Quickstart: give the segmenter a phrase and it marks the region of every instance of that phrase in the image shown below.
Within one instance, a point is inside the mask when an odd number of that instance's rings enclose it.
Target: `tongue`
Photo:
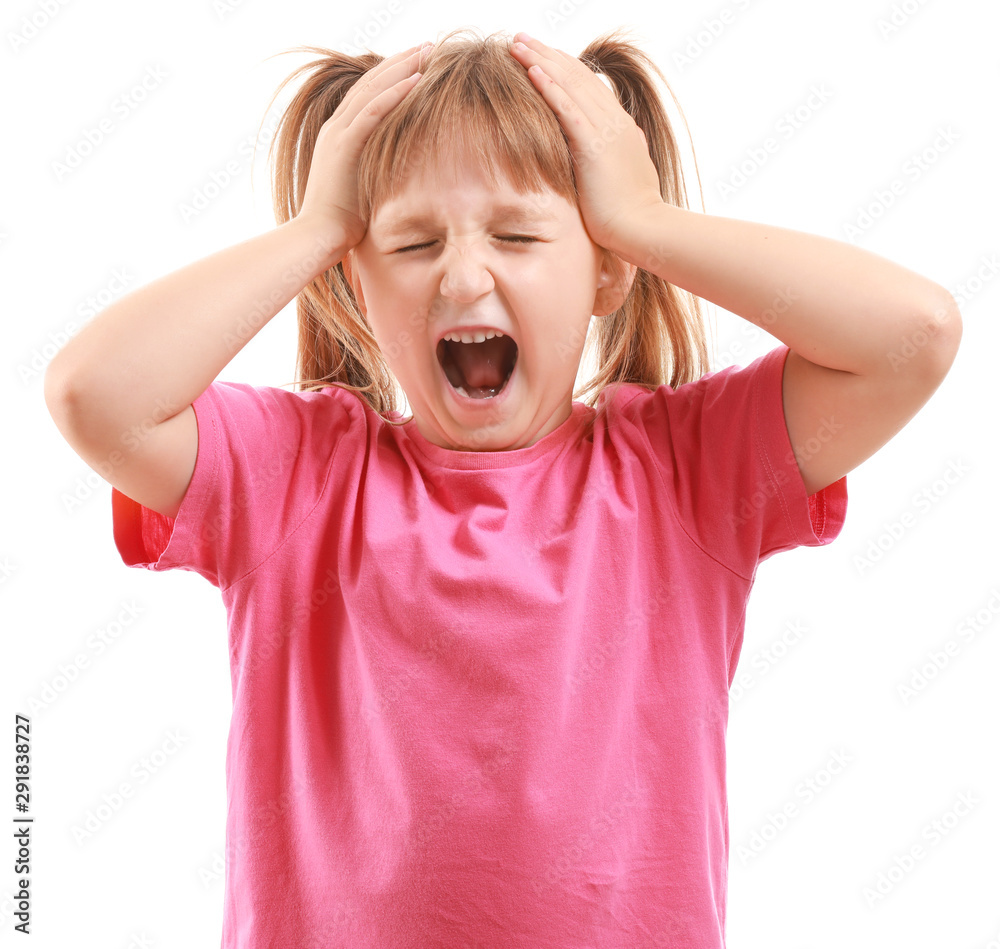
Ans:
[[[452,343],[448,344],[458,367],[465,379],[468,388],[499,388],[504,381],[504,357],[509,343],[504,342],[503,337],[494,337],[483,342],[470,344],[460,343]]]

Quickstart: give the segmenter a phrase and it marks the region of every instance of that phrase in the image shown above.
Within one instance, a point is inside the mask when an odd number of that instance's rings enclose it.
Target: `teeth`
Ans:
[[[490,394],[481,398],[483,400],[487,400],[496,396],[499,390],[494,388],[486,389]],[[473,398],[466,390],[463,386],[456,387],[456,391],[468,398]]]
[[[456,342],[469,343],[478,343],[495,337],[504,336],[503,332],[492,330],[487,331],[461,332],[452,332],[445,335],[443,339]]]

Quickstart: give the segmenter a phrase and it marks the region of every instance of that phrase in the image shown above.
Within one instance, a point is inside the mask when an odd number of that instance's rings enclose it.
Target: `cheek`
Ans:
[[[591,292],[596,285],[601,266],[601,259],[595,256],[594,245],[582,245],[560,249],[559,253],[545,262],[544,271],[535,278],[540,284],[544,285],[549,295],[554,295],[563,300],[567,306],[574,305],[579,308],[581,301],[586,300],[584,308],[590,305],[592,298]]]

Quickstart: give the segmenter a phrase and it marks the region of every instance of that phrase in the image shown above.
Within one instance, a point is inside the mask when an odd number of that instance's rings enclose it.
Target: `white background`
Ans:
[[[0,535],[3,714],[10,730],[1,814],[13,812],[13,714],[33,709],[33,942],[38,947],[218,946],[222,919],[226,741],[231,703],[225,613],[217,590],[193,572],[154,573],[124,567],[111,536],[110,490],[63,441],[44,407],[40,370],[93,296],[112,302],[115,272],[128,274],[127,291],[273,226],[264,134],[254,164],[246,155],[279,82],[309,55],[267,56],[302,43],[348,50],[367,26],[366,44],[384,56],[459,26],[529,33],[574,55],[603,30],[624,25],[667,74],[690,125],[708,213],[752,220],[850,241],[929,277],[959,296],[965,333],[957,361],[932,400],[887,446],[848,476],[849,508],[843,534],[828,548],[796,548],[761,565],[750,602],[740,669],[751,680],[733,700],[728,740],[731,841],[728,936],[729,947],[988,947],[1000,941],[1000,716],[998,710],[1000,562],[996,552],[998,230],[998,8],[985,0],[814,3],[789,0],[655,3],[435,3],[355,4],[245,0],[226,6],[188,0],[157,6],[111,1],[42,3],[4,5],[0,84],[4,112],[0,214],[0,265],[5,295],[1,376],[6,454]],[[292,383],[296,338],[292,303],[229,364],[219,378],[268,385]],[[718,328],[714,366],[748,362],[777,345],[774,337],[749,338],[744,320],[710,306]],[[12,944],[13,842],[7,832],[0,850],[0,941]],[[73,832],[126,779],[136,793],[83,844]],[[951,639],[959,650],[911,701],[896,690]],[[54,169],[104,116],[114,129],[69,175]],[[917,843],[927,855],[873,903],[864,895]],[[180,211],[234,158],[240,171],[188,222]],[[101,656],[86,643],[129,605],[137,611]],[[174,733],[186,738],[145,783],[133,771]],[[163,76],[126,117],[111,107],[152,69]],[[732,196],[718,187],[744,159],[752,172]],[[755,167],[751,151],[770,136],[781,146]],[[845,230],[869,206],[878,216],[854,238]],[[887,209],[877,197],[895,178],[906,186]],[[702,210],[695,170],[685,167],[692,208]],[[806,116],[789,138],[779,132],[787,111]],[[72,683],[63,674],[81,653],[91,661]],[[924,150],[933,160],[919,177],[904,173]],[[821,84],[832,94],[810,112],[809,90]],[[795,814],[778,832],[770,818],[791,803]],[[926,834],[936,819],[949,830],[935,846]],[[977,803],[962,817],[952,811],[964,792]],[[963,622],[978,613],[978,633],[965,639]],[[823,791],[808,801],[801,784],[810,778]],[[836,754],[850,760],[835,775],[826,767]]]

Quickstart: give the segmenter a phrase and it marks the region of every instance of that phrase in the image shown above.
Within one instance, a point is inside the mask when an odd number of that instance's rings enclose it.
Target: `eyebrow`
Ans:
[[[528,226],[545,222],[552,222],[556,220],[555,215],[538,209],[526,208],[520,205],[502,205],[495,210],[490,222],[493,225],[513,225]],[[427,214],[412,214],[403,216],[390,217],[385,226],[385,237],[392,237],[431,225],[434,223]]]

